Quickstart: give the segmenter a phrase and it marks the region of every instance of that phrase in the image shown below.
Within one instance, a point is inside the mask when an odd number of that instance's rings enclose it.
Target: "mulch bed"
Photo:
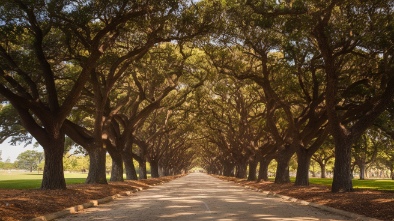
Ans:
[[[302,200],[319,204],[342,210],[360,214],[365,216],[382,220],[394,221],[394,192],[388,191],[379,191],[362,189],[358,189],[352,192],[332,193],[330,189],[326,186],[320,185],[312,185],[305,187],[294,186],[294,184],[276,184],[272,182],[261,182],[257,183],[243,179],[238,179],[230,177],[218,176],[214,176],[221,179],[235,182],[241,185],[250,186],[265,191],[269,191],[278,194],[288,196]]]
[[[88,202],[91,200],[96,200],[122,193],[128,191],[132,191],[141,188],[149,188],[149,186],[172,180],[181,176],[169,176],[167,177],[155,178],[136,181],[132,181],[128,180],[124,182],[112,182],[107,185],[100,185],[80,184],[68,185],[66,190],[46,190],[30,189],[26,190],[4,189],[0,189],[0,220],[5,221],[28,220],[36,217],[55,212],[74,206],[83,204]]]

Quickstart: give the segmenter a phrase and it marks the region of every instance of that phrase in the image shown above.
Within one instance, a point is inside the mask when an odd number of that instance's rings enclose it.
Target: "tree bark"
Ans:
[[[151,169],[151,177],[154,178],[158,178],[159,176],[159,169],[158,162],[150,160],[152,161],[148,162],[150,163]]]
[[[59,138],[53,141],[52,146],[48,147],[44,147],[45,160],[43,176],[41,187],[41,189],[45,190],[54,189],[66,189],[66,184],[64,176],[63,164],[64,144],[64,136],[60,136]]]
[[[122,182],[124,181],[123,174],[123,163],[122,156],[120,152],[116,151],[116,152],[110,154],[111,156],[112,161],[112,165],[110,181],[115,182]]]
[[[234,171],[234,165],[230,163],[223,163],[223,176],[232,177],[234,176],[233,169]]]
[[[87,184],[107,184],[106,175],[106,169],[105,165],[106,159],[106,150],[102,147],[100,148],[93,148],[88,150],[87,149],[90,161],[88,176],[85,182]]]
[[[264,157],[260,160],[259,171],[257,182],[260,182],[261,180],[268,181],[268,167],[273,158],[270,158]]]
[[[394,169],[391,169],[390,172],[391,179],[394,180]]]
[[[320,165],[321,171],[321,178],[326,178],[326,165],[323,163],[318,164]]]
[[[296,178],[295,183],[296,186],[309,186],[309,169],[312,155],[309,152],[308,154],[308,150],[303,148],[298,148],[297,153],[297,164],[298,162]]]
[[[295,151],[293,150],[289,147],[286,148],[288,149],[283,150],[277,158],[277,167],[275,179],[275,183],[278,184],[290,183],[289,168],[289,164],[290,160],[293,155]]]
[[[122,151],[122,157],[125,168],[126,176],[126,180],[138,180],[138,179],[136,171],[133,160],[132,156],[131,151],[125,150],[126,151]]]
[[[279,184],[290,183],[289,168],[289,162],[284,161],[280,160],[282,161],[278,161],[276,173],[275,180],[274,182],[277,184]]]
[[[256,173],[257,169],[257,164],[259,163],[255,160],[253,160],[249,162],[249,168],[248,181],[256,181],[257,179],[257,175],[256,177],[257,171]]]
[[[139,161],[139,179],[147,179],[147,175],[146,160],[144,159],[141,160],[143,161]]]
[[[247,163],[238,163],[236,166],[236,173],[235,177],[238,178],[242,179],[245,178],[246,178],[247,174]]]
[[[332,186],[332,192],[346,192],[353,191],[352,181],[351,166],[351,143],[350,141],[342,140],[342,142],[336,142],[335,149],[335,153],[334,174]]]
[[[360,170],[359,179],[361,180],[365,180],[365,174],[366,166],[364,162],[359,162],[358,166]]]

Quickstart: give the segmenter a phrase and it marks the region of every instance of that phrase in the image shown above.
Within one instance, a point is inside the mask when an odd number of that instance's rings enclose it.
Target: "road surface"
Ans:
[[[78,220],[98,220],[102,221],[117,220],[139,220],[143,221],[160,220],[175,220],[182,221],[205,220],[218,220],[222,221],[245,220],[280,220],[284,221],[295,220],[351,220],[349,218],[312,207],[291,202],[287,202],[280,198],[267,196],[261,193],[247,189],[229,182],[223,181],[202,173],[192,173],[186,176],[158,186],[139,192],[132,196],[119,198],[112,202],[84,210],[76,214],[70,215],[57,220],[65,221]]]

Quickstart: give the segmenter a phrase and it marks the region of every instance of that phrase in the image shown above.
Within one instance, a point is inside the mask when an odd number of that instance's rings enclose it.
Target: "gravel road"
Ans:
[[[113,220],[142,220],[146,221],[157,220],[183,220],[187,221],[198,220],[218,220],[222,221],[245,220],[351,220],[349,218],[335,214],[309,206],[286,201],[280,198],[274,197],[270,197],[265,195],[210,176],[202,173],[192,173],[186,176],[164,184],[137,193],[129,197],[123,197],[115,200],[115,201],[82,211],[77,214],[67,216],[56,220],[98,220],[102,221]]]

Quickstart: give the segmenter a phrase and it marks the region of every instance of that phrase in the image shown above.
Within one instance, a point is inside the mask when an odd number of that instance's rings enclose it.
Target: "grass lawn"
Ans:
[[[28,173],[30,172],[14,172],[0,171],[0,189],[36,189],[40,188],[42,179],[42,171],[39,175],[37,172]],[[85,183],[86,178],[88,173],[71,173],[65,172],[66,185],[73,184],[78,184]],[[147,174],[147,177],[150,178],[152,174]],[[109,180],[111,176],[107,175],[107,180]]]
[[[394,180],[388,179],[371,179],[363,180],[353,179],[353,188],[356,189],[368,189],[379,190],[390,191],[394,191]],[[310,178],[309,180],[310,184],[316,184],[323,185],[331,187],[332,183],[332,178]],[[295,181],[295,177],[291,177],[291,182]],[[274,182],[274,178],[271,177],[269,180]]]
[[[26,172],[13,172],[9,173],[6,171],[0,171],[0,189],[36,189],[41,187],[42,174],[37,174],[37,172],[30,173]],[[361,180],[353,179],[353,187],[356,189],[366,189],[383,190],[394,191],[394,180],[384,179],[379,179]],[[66,184],[77,184],[84,183],[87,175],[86,173],[69,173],[65,172]],[[318,184],[322,185],[331,186],[332,182],[332,178],[310,178],[310,184]],[[290,180],[294,183],[294,177]],[[273,178],[269,179],[273,181]],[[150,177],[150,174],[147,175]],[[109,179],[109,175],[107,178]]]
[[[371,179],[363,180],[353,179],[353,188],[356,189],[366,189],[383,190],[394,191],[394,180],[386,179]],[[329,186],[331,187],[332,182],[332,178],[310,178],[310,183],[313,184],[319,184]]]
[[[12,172],[10,173],[1,171],[0,174],[0,189],[35,189],[40,188],[41,184],[42,176],[43,175],[36,172],[31,173],[27,172]],[[85,174],[79,173],[65,173],[66,184],[75,184],[84,183],[87,176],[86,172]]]

